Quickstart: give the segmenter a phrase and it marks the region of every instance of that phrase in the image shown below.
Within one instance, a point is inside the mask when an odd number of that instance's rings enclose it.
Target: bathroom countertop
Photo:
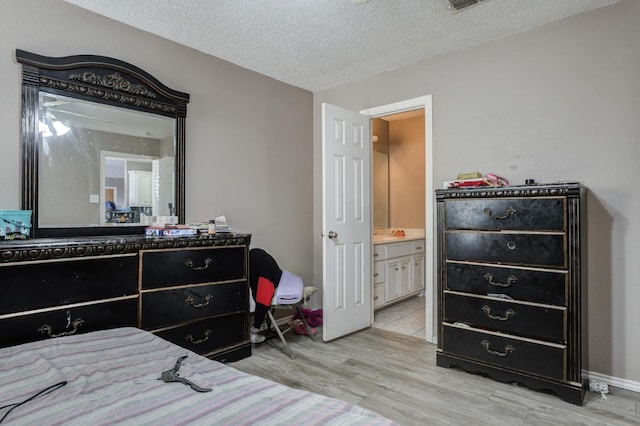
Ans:
[[[373,235],[373,244],[380,244],[398,242],[418,240],[424,240],[424,236],[403,236],[381,235]]]

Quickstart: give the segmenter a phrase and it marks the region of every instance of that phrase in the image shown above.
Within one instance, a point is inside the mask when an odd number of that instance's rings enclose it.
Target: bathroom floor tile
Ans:
[[[407,300],[375,312],[374,315],[374,322],[372,327],[407,335],[423,338],[426,338],[425,325],[425,297],[417,296]]]

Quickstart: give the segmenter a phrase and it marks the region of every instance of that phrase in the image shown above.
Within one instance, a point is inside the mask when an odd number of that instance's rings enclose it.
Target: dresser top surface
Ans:
[[[473,198],[524,197],[539,197],[562,196],[578,196],[586,190],[586,186],[578,182],[563,182],[556,183],[529,185],[518,185],[494,187],[487,186],[462,188],[438,189],[435,191],[437,200],[450,199]]]
[[[135,235],[95,236],[54,238],[40,238],[25,240],[0,241],[0,263],[16,262],[21,261],[55,259],[133,253],[146,249],[175,249],[195,247],[250,245],[251,234],[245,233],[219,233],[212,235],[207,234],[192,236],[157,236]]]

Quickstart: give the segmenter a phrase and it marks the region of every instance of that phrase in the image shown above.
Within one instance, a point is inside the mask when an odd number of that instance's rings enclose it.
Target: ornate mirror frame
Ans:
[[[175,182],[174,195],[176,214],[181,224],[185,219],[184,163],[185,149],[185,123],[189,94],[170,89],[148,73],[133,65],[113,58],[93,55],[81,55],[62,57],[47,57],[16,49],[16,60],[22,64],[22,147],[22,209],[32,210],[32,228],[31,237],[62,237],[131,234],[144,233],[144,226],[111,227],[95,226],[64,228],[39,227],[38,217],[39,171],[39,95],[42,88],[51,93],[77,98],[88,101],[175,118]]]

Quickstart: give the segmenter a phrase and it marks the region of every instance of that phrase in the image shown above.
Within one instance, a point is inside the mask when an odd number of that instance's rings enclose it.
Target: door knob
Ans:
[[[337,233],[333,231],[329,231],[328,236],[330,239],[334,239],[338,237],[338,234]]]

